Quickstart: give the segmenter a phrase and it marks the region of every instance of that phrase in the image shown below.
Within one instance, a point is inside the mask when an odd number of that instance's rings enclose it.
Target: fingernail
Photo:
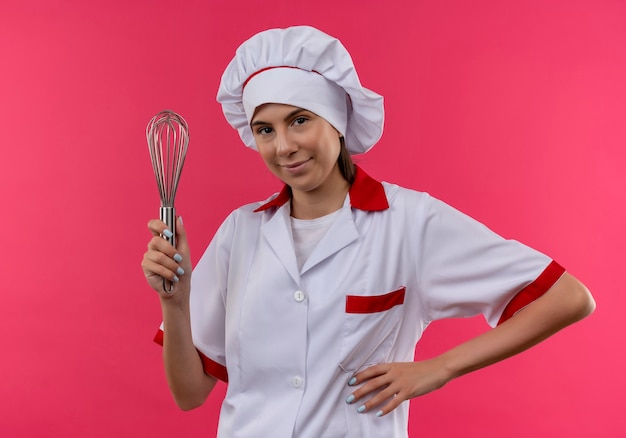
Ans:
[[[170,238],[173,236],[172,232],[168,229],[164,229],[162,233],[165,237]]]
[[[357,412],[362,413],[365,411],[366,407],[363,405],[361,405],[357,410]]]
[[[347,404],[351,404],[355,399],[355,396],[353,395],[349,395],[351,396],[347,397],[346,402]]]
[[[173,258],[175,261],[180,263],[182,260],[182,256],[178,253],[174,255]]]
[[[180,267],[177,268],[177,273],[180,275],[184,275],[185,271],[184,273],[184,270]]]
[[[178,218],[181,224],[183,224],[183,220],[182,216],[179,216]]]
[[[377,417],[381,417],[383,413],[382,410],[379,410],[376,414]]]
[[[357,381],[356,377],[352,377],[348,383],[349,387],[350,386],[354,385]]]
[[[175,282],[178,282],[179,280],[179,278],[175,275],[173,278],[174,283]]]

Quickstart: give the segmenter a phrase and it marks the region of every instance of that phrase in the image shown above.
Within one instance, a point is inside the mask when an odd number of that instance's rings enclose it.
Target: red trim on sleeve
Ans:
[[[565,272],[564,268],[554,261],[552,261],[540,275],[530,284],[521,290],[509,303],[506,307],[497,325],[499,325],[510,318],[516,313],[523,308],[547,292]]]
[[[202,360],[205,373],[215,377],[220,380],[224,382],[228,383],[228,375],[226,367],[218,363],[207,357],[199,351],[199,354]]]
[[[214,377],[227,383],[228,381],[228,375],[226,367],[216,362],[209,358],[199,351],[198,352],[203,364],[203,368],[206,373]],[[159,329],[154,338],[154,342],[155,342],[163,347],[164,334],[163,330]]]
[[[363,314],[380,312],[388,310],[397,305],[400,305],[404,303],[405,293],[405,287],[403,287],[398,290],[383,295],[371,296],[358,296],[350,295],[346,296],[346,313],[359,314]]]
[[[164,338],[164,334],[163,330],[159,329],[156,334],[154,338],[154,342],[155,342],[161,346],[163,346]]]

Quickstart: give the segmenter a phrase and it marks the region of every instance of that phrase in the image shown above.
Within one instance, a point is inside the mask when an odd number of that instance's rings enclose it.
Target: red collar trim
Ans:
[[[356,170],[355,179],[349,191],[351,206],[364,211],[381,211],[390,207],[382,184],[369,176],[363,170],[356,166]],[[281,191],[276,197],[257,208],[255,212],[265,211],[270,208],[274,207],[278,208],[285,204],[291,197],[289,186],[285,185]]]
[[[256,212],[264,211],[272,207],[280,208],[280,207],[290,200],[291,195],[290,190],[288,185],[284,185],[284,186],[280,193],[276,197],[254,210]]]

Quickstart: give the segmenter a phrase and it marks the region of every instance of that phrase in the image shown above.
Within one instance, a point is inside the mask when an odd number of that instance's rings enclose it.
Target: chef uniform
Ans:
[[[229,383],[221,411],[218,436],[225,438],[407,437],[408,402],[380,418],[374,410],[362,413],[345,401],[354,389],[346,384],[355,373],[377,363],[413,361],[415,345],[430,322],[438,319],[483,314],[489,324],[495,326],[547,291],[565,270],[546,256],[518,242],[502,238],[478,222],[429,195],[375,180],[359,168],[342,208],[319,222],[326,229],[302,259],[290,214],[290,192],[288,187],[262,202],[246,205],[232,212],[223,223],[194,270],[192,278],[191,305],[192,336],[207,373]],[[344,136],[350,153],[364,153],[381,137],[383,120],[382,97],[361,87],[347,50],[337,40],[313,28],[302,26],[263,32],[242,44],[223,76],[218,97],[227,118],[248,146],[256,147],[248,125],[255,107],[265,102],[284,103],[308,109],[328,120]],[[298,96],[298,87],[305,82],[319,99]],[[332,110],[320,105],[318,101],[331,102]],[[162,330],[156,340],[162,342]]]

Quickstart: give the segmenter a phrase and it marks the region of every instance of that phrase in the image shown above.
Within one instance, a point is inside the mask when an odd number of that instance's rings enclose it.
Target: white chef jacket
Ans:
[[[407,437],[408,402],[383,417],[375,417],[376,408],[360,415],[357,411],[360,401],[350,406],[344,401],[355,388],[346,385],[355,372],[381,362],[413,361],[415,345],[430,322],[438,319],[483,314],[490,325],[496,325],[548,290],[565,271],[545,255],[518,242],[503,239],[478,222],[428,195],[387,183],[378,183],[357,167],[357,175],[340,213],[300,271],[297,266],[291,235],[289,192],[287,188],[264,203],[249,204],[236,210],[224,221],[194,270],[192,278],[191,307],[192,335],[207,373],[229,383],[221,410],[218,437],[231,438]],[[156,342],[162,342],[162,331],[158,332]]]

